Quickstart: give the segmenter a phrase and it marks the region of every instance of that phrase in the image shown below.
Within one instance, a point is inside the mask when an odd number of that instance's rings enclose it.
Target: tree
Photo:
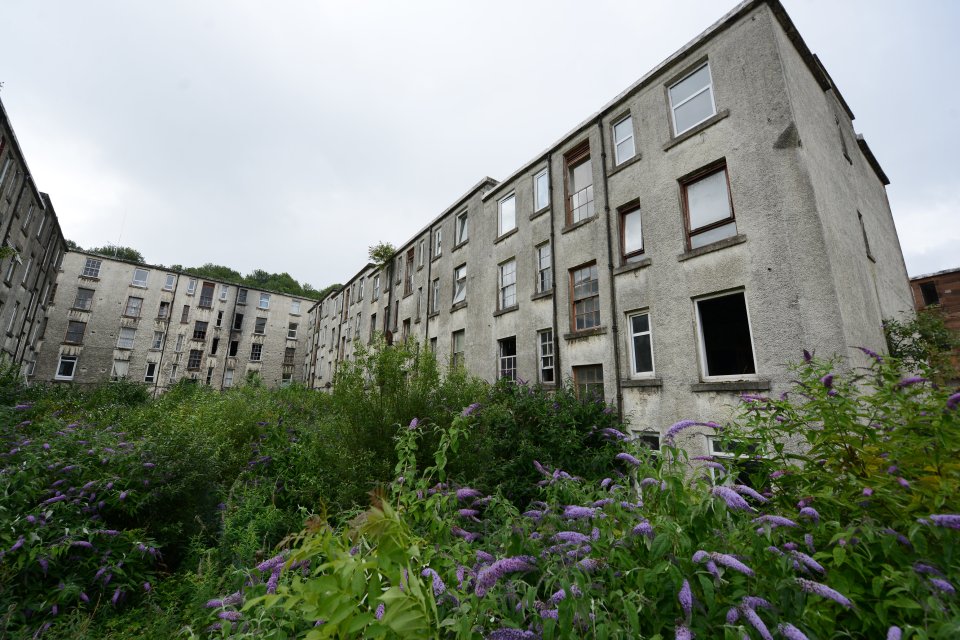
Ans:
[[[224,266],[211,263],[207,263],[199,267],[195,267],[184,269],[189,273],[202,277],[206,277],[235,282],[242,282],[243,278],[239,272],[229,267]]]
[[[368,248],[369,259],[378,267],[384,266],[393,256],[396,252],[395,246],[387,242],[381,242]]]
[[[912,321],[906,322],[890,319],[884,321],[884,329],[890,354],[916,370],[925,365],[930,367],[936,377],[946,381],[957,378],[959,373],[951,358],[952,352],[960,347],[960,336],[946,326],[943,312],[937,307],[920,310]]]
[[[115,245],[104,245],[106,246],[90,249],[90,252],[99,254],[105,256],[138,263],[142,264],[146,262],[142,254],[134,248]]]

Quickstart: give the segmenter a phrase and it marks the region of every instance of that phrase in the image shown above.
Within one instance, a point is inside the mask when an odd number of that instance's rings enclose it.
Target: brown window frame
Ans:
[[[570,225],[590,219],[596,215],[596,206],[594,203],[594,213],[577,221],[573,220],[573,210],[571,199],[575,194],[570,192],[572,179],[572,169],[584,162],[590,163],[592,158],[590,151],[589,139],[584,141],[566,154],[564,157],[564,188],[565,216],[566,224]],[[595,186],[592,177],[592,163],[591,166],[591,187]],[[590,201],[595,202],[595,199]]]
[[[201,285],[201,289],[199,299],[198,308],[204,309],[208,309],[212,308],[216,293],[216,287],[215,283],[204,281]],[[205,295],[207,291],[209,291],[209,295]]]
[[[731,223],[737,224],[731,189],[728,167],[726,159],[721,159],[679,179],[685,233],[686,245],[688,249],[693,249],[691,241],[694,236],[702,234]],[[691,230],[690,221],[688,195],[688,187],[720,171],[724,171],[730,216],[726,218],[716,221],[695,230]]]
[[[87,323],[80,321],[68,320],[68,325],[64,340],[65,343],[82,345]],[[79,336],[77,331],[72,331],[72,328],[76,325],[80,325]]]
[[[141,317],[143,309],[144,298],[136,296],[128,296],[124,308],[123,316],[133,318],[137,318]],[[131,313],[131,300],[139,300],[139,305],[136,305],[135,314]]]
[[[592,401],[596,399],[605,400],[603,369],[602,363],[572,366],[573,379],[576,396],[582,401]],[[582,381],[582,376],[590,370],[595,370],[599,369],[600,374],[599,383],[595,381]],[[588,390],[590,385],[595,386],[599,386],[600,391],[599,398],[593,397],[585,399],[583,391]]]
[[[196,320],[194,328],[192,335],[192,340],[205,340],[209,324],[207,321],[202,321]]]
[[[293,347],[286,347],[284,352],[283,361],[283,365],[295,365],[295,355],[296,349]]]
[[[602,326],[602,319],[600,315],[599,296],[600,298],[599,275],[599,269],[596,261],[591,261],[568,270],[569,299],[570,303],[570,327],[572,332],[588,331]],[[578,300],[575,297],[575,272],[592,267],[596,272],[597,290],[595,294]],[[593,298],[597,298],[597,320],[596,324],[578,329],[576,320],[577,316],[577,303]]]
[[[645,247],[642,230],[643,230],[641,207],[639,203],[635,202],[618,208],[619,228],[619,238],[621,262],[624,264],[634,261],[644,255],[645,251]],[[627,216],[635,213],[641,216],[641,235],[640,242],[641,246],[639,250],[633,251],[628,253],[626,250],[626,228],[625,221]]]
[[[199,371],[202,361],[204,352],[200,349],[191,349],[188,354],[187,371]]]
[[[183,305],[181,316],[181,323],[184,324],[188,323],[189,321],[190,305]]]

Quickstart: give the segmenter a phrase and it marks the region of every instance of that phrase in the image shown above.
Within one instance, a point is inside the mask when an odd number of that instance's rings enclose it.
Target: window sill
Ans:
[[[725,109],[720,111],[716,114],[703,122],[684,132],[674,137],[663,145],[663,151],[665,152],[677,145],[698,134],[718,122],[729,116],[729,109]]]
[[[454,245],[451,250],[451,253],[458,251],[459,249],[468,244],[469,240],[470,239],[466,239],[458,244]]]
[[[468,302],[464,301],[462,302],[456,303],[452,305],[450,309],[451,313],[458,310],[463,309],[467,307],[467,303]]]
[[[550,206],[548,205],[539,210],[534,212],[529,216],[529,220],[533,220],[542,216],[550,211]]]
[[[506,232],[499,236],[494,240],[494,245],[517,233],[518,231],[518,227],[514,227],[514,228]]]
[[[696,392],[729,392],[752,391],[769,391],[771,387],[769,380],[735,380],[733,381],[723,381],[695,383],[691,384],[691,391]]]
[[[548,290],[533,294],[530,299],[532,300],[538,300],[552,298],[554,291],[552,288]]]
[[[613,275],[618,275],[638,270],[646,267],[651,264],[651,260],[648,256],[634,262],[628,262],[618,267],[614,268]]]
[[[501,309],[493,313],[493,317],[498,317],[518,310],[520,305],[516,304],[502,309]]]
[[[438,253],[431,258],[431,262],[435,262],[440,259],[441,259],[442,255],[442,253]]]
[[[141,289],[146,289],[148,288],[146,284],[130,283],[129,287]]]
[[[92,309],[86,309],[74,306],[70,308],[71,311],[75,311],[79,312],[90,313]]]
[[[594,336],[603,335],[607,333],[607,328],[603,326],[567,333],[563,335],[564,339],[568,341],[576,340]]]
[[[436,317],[439,316],[439,311],[435,311],[433,312],[428,314],[427,317],[428,320]]]
[[[79,279],[83,281],[92,282],[99,282],[100,278],[99,277],[89,276],[79,275],[78,278]]]
[[[405,299],[413,295],[413,291],[411,290],[412,291],[406,292],[404,293],[401,299]]]
[[[685,252],[677,256],[677,260],[681,262],[709,253],[720,250],[746,242],[747,238],[744,234],[737,234],[737,235],[714,242]]]
[[[572,231],[584,226],[598,219],[599,214],[594,214],[594,216],[587,218],[574,223],[569,224],[565,226],[561,229],[561,234],[565,234]]]
[[[608,178],[613,176],[637,162],[642,158],[642,154],[638,153],[631,158],[619,164],[614,166],[607,174]]]
[[[421,316],[420,318],[419,316],[415,318],[414,323],[414,324],[418,324],[421,323]]]
[[[621,388],[657,388],[662,387],[662,379],[658,377],[651,378],[626,379],[622,380],[620,384]]]
[[[245,302],[237,301],[236,304],[238,306],[246,306],[247,303]]]
[[[139,320],[140,318],[140,316],[133,316],[125,314],[124,315],[123,313],[122,318],[124,318],[132,320]]]

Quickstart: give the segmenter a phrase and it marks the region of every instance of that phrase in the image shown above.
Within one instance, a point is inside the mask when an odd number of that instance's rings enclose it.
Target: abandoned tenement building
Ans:
[[[616,407],[635,429],[656,436],[678,419],[724,419],[742,392],[781,392],[790,384],[790,364],[807,348],[825,356],[839,354],[849,366],[862,362],[857,346],[884,350],[882,319],[909,313],[913,306],[905,266],[885,190],[888,181],[866,142],[852,127],[853,113],[818,58],[809,50],[778,1],[751,0],[740,5],[501,183],[485,178],[403,244],[386,266],[365,265],[351,280],[312,308],[304,377],[315,389],[329,385],[338,364],[380,332],[426,344],[440,358],[489,380],[506,377],[551,386],[569,378],[580,392],[595,393]],[[691,448],[713,449],[707,434],[691,435]]]

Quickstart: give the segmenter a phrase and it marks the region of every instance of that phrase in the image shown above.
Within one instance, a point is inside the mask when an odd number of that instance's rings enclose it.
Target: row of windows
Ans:
[[[69,381],[75,378],[79,357],[63,355],[59,358],[55,380]],[[112,380],[127,379],[129,371],[129,360],[114,360],[111,375]],[[198,350],[191,350],[188,357],[187,371],[200,371],[202,358],[202,352]],[[148,383],[155,383],[159,365],[155,362],[147,362],[145,366],[143,382]],[[227,368],[224,372],[222,387],[227,388],[233,386],[234,378],[234,369]],[[292,382],[292,373],[285,370],[282,374],[281,384],[285,385]],[[174,383],[177,377],[178,363],[171,364],[170,384]],[[284,364],[293,365],[293,355],[288,348],[284,358]],[[214,366],[207,367],[206,384],[210,386],[214,370]],[[251,361],[261,361],[259,349],[255,357],[251,352]]]

